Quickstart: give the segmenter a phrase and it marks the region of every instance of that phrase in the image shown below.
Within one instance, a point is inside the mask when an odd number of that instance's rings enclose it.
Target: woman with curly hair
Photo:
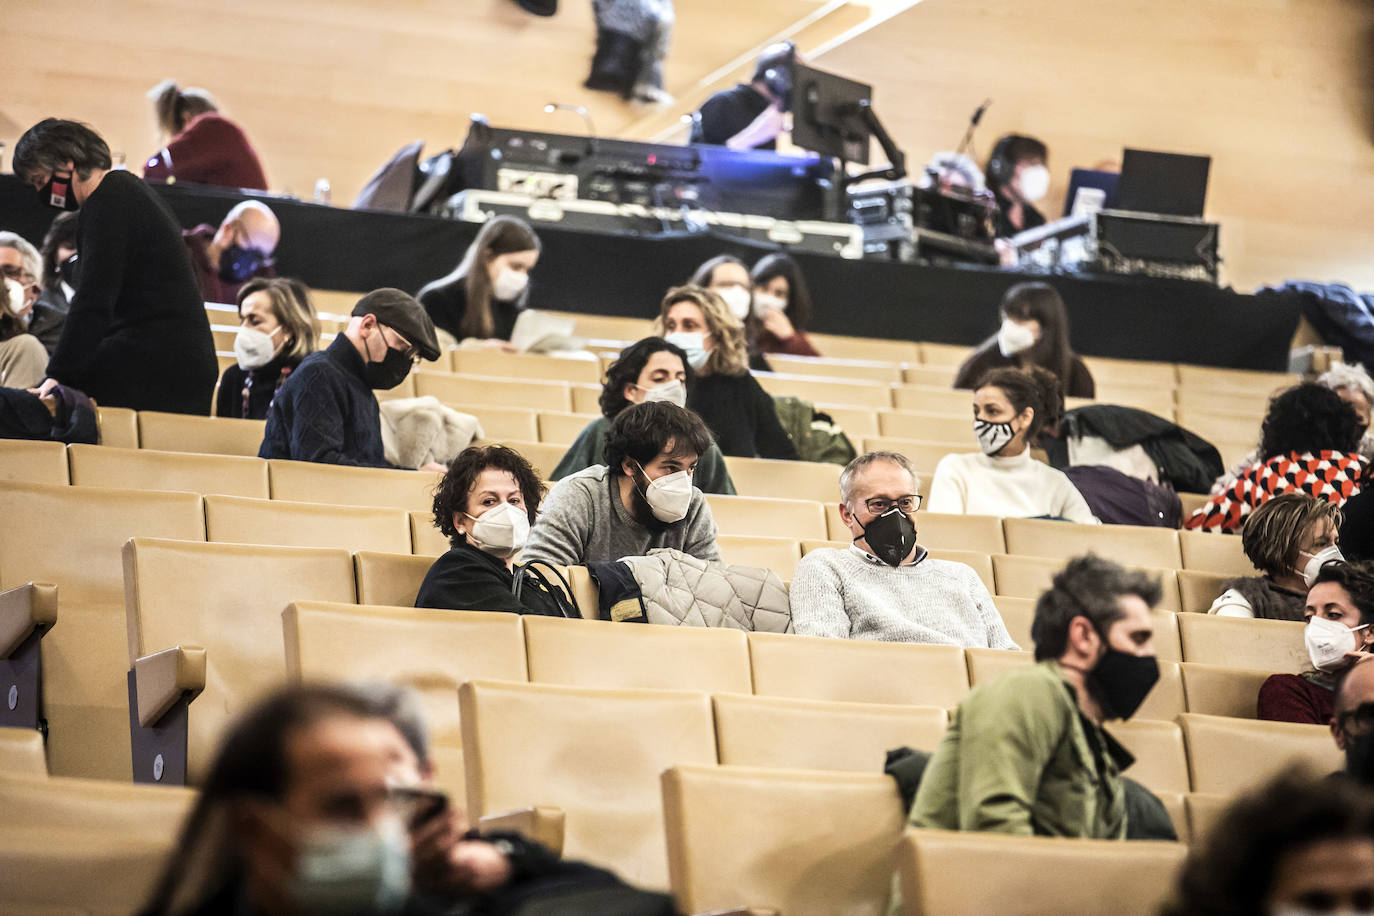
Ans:
[[[1215,493],[1184,523],[1187,529],[1237,531],[1254,509],[1276,495],[1298,492],[1341,506],[1361,488],[1368,463],[1357,451],[1364,430],[1354,408],[1331,389],[1310,383],[1293,386],[1274,397],[1262,425],[1258,462],[1248,468],[1219,493]]]
[[[523,604],[512,594],[514,559],[524,546],[546,488],[527,460],[514,450],[501,446],[469,447],[456,457],[436,490],[433,503],[434,524],[449,540],[453,547],[434,562],[420,587],[415,607],[530,613],[541,612]]]

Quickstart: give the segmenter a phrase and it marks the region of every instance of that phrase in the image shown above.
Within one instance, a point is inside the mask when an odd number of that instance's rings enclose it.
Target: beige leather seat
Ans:
[[[1272,676],[1273,671],[1220,666],[1188,662],[1181,666],[1188,712],[1252,719],[1256,718],[1258,693],[1265,680]]]
[[[1181,608],[1184,612],[1205,614],[1214,602],[1225,590],[1225,582],[1234,577],[1217,573],[1184,569],[1178,571],[1177,576],[1180,592]]]
[[[1179,364],[1177,368],[1180,389],[1204,389],[1216,391],[1238,390],[1242,393],[1253,392],[1257,390],[1272,391],[1302,382],[1301,376],[1293,373],[1235,369]]]
[[[977,573],[980,579],[990,593],[995,592],[995,579],[989,554],[969,550],[945,549],[930,547],[928,551],[930,558],[967,565]]]
[[[880,434],[877,409],[823,402],[819,402],[814,405],[816,410],[830,416],[835,423],[839,425],[853,442],[867,436]]]
[[[774,371],[781,374],[850,380],[855,379],[888,383],[901,382],[903,373],[901,365],[897,362],[871,359],[848,359],[829,356],[816,357],[781,354],[768,354],[768,360]]]
[[[0,777],[18,777],[47,778],[48,772],[42,734],[34,729],[6,727],[0,727]]]
[[[1008,554],[1056,558],[1065,561],[1091,552],[1124,565],[1177,569],[1183,566],[1177,532],[1171,529],[1144,526],[1079,524],[1041,519],[1006,518],[1003,522]]]
[[[1033,652],[1028,650],[1017,651],[983,648],[970,648],[964,650],[970,685],[974,687],[994,680],[1012,668],[1034,663]]]
[[[69,481],[66,446],[59,442],[43,442],[23,440],[7,439],[0,441],[0,482],[35,483],[53,485],[66,485]]]
[[[1211,441],[1221,440],[1238,443],[1249,442],[1247,451],[1252,450],[1260,432],[1260,420],[1250,416],[1240,416],[1227,412],[1206,410],[1189,407],[1181,407],[1178,411],[1178,424],[1201,435]],[[1223,453],[1223,461],[1229,468],[1228,456]]]
[[[1188,823],[1188,841],[1192,844],[1204,842],[1208,833],[1218,818],[1232,802],[1232,797],[1225,795],[1195,792],[1187,794],[1184,799]]]
[[[1065,914],[1111,913],[1132,916],[1155,914],[1172,890],[1174,877],[1188,850],[1181,843],[1120,841],[1008,836],[988,833],[911,830],[903,836],[898,853],[904,912],[910,916],[936,916],[1014,911],[1021,916],[1061,916]]]
[[[187,694],[194,700],[189,704],[186,753],[188,783],[199,784],[222,733],[236,715],[286,679],[281,613],[294,600],[315,600],[354,603],[353,563],[347,551],[203,543],[141,538],[131,539],[123,548],[128,626],[128,658],[137,678],[137,721],[144,729],[159,723]],[[159,773],[139,770],[145,763],[135,747],[135,780],[152,781]]]
[[[593,385],[579,384],[571,386],[571,408],[573,412],[581,414],[595,414],[600,412],[600,405],[599,400],[603,390],[603,385]],[[550,408],[545,409],[567,410],[566,407]]]
[[[992,558],[997,588],[995,594],[1013,597],[1036,598],[1050,587],[1054,575],[1063,569],[1066,563],[1061,559],[1005,554],[994,554]],[[1180,604],[1177,573],[1174,569],[1135,567],[1160,580],[1161,588],[1160,608],[1178,612]]]
[[[438,784],[461,800],[465,787],[457,687],[464,681],[477,678],[523,682],[527,680],[525,645],[520,616],[514,614],[351,605],[321,602],[295,602],[288,607],[282,617],[288,675],[295,681],[326,682],[341,679],[362,683],[378,681],[407,686],[417,692],[423,703]]]
[[[1252,391],[1244,391],[1240,389],[1190,388],[1180,388],[1177,393],[1179,406],[1216,412],[1224,412],[1251,418],[1257,423],[1261,421],[1267,411],[1270,395],[1283,388],[1258,387]]]
[[[353,555],[357,585],[357,600],[359,604],[389,606],[410,607],[414,606],[419,589],[433,561],[431,557],[361,551]]]
[[[808,338],[823,356],[844,359],[855,359],[878,360],[901,363],[905,362],[920,363],[921,357],[918,344],[911,341],[826,334],[808,332]]]
[[[892,386],[893,407],[898,409],[955,415],[971,416],[972,402],[972,392],[950,388],[947,384],[938,386],[905,384]],[[951,382],[954,374],[951,370]]]
[[[457,374],[529,380],[548,380],[600,385],[602,379],[601,362],[594,358],[567,358],[525,353],[509,353],[483,348],[452,350],[452,371]]]
[[[390,507],[412,510],[427,510],[432,506],[434,489],[442,476],[436,472],[430,472],[331,465],[280,459],[268,460],[268,469],[271,498],[299,502],[311,502],[335,505],[360,505]]]
[[[744,632],[727,628],[685,627],[628,624],[597,620],[577,620],[527,615],[523,619],[531,683],[604,688],[663,688],[715,692],[749,693],[752,688],[747,644]]]
[[[428,371],[413,372],[417,396],[433,396],[445,404],[476,403],[507,407],[522,407],[538,410],[573,410],[568,381],[532,380],[490,376],[447,374]]]
[[[433,512],[413,510],[409,514],[411,542],[411,553],[417,556],[437,557],[447,552],[452,546],[447,539],[434,525]]]
[[[922,479],[928,483],[939,462],[946,455],[967,452],[974,450],[960,439],[948,442],[879,436],[880,437],[865,437],[863,441],[864,452],[881,451],[889,451],[904,455],[921,473]]]
[[[773,396],[790,396],[813,402],[826,401],[850,405],[877,408],[886,408],[892,406],[889,384],[859,379],[833,379],[781,374],[769,372],[753,372],[754,376],[766,392]]]
[[[672,888],[679,910],[686,913],[743,909],[799,916],[884,916],[890,893],[894,848],[906,816],[890,779],[880,774],[834,773],[729,767],[675,766],[663,774],[663,802]]]
[[[583,431],[601,416],[561,411],[541,411],[536,414],[537,424],[537,435],[533,436],[522,435],[508,437],[513,439],[529,441],[534,438],[543,443],[567,446],[574,442]],[[495,438],[505,438],[489,432],[488,436]]]
[[[145,449],[124,449],[75,443],[68,448],[73,485],[127,489],[174,491],[266,498],[268,494],[267,462],[256,458],[193,454]]]
[[[807,500],[707,494],[707,500],[720,534],[822,539],[826,537],[825,518],[821,503]]]
[[[1233,795],[1257,785],[1292,763],[1305,763],[1317,774],[1331,773],[1343,767],[1343,758],[1326,726],[1266,721],[1186,713],[1179,715],[1187,749],[1193,791],[1225,795]]]
[[[823,503],[839,500],[838,480],[842,468],[839,464],[802,461],[791,461],[725,456],[725,464],[738,495],[748,496],[814,500]]]
[[[1182,517],[1185,521],[1191,516],[1194,511],[1207,503],[1209,499],[1208,494],[1198,493],[1179,492],[1178,494],[1182,510]],[[1181,535],[1185,532],[1180,532]]]
[[[1034,599],[996,596],[995,603],[1012,638],[1022,649],[1033,650],[1031,631],[1036,603]],[[1154,610],[1151,615],[1154,628],[1154,642],[1156,655],[1161,661],[1180,662],[1182,657],[1176,612],[1165,610]]]
[[[536,441],[540,439],[536,411],[530,408],[483,405],[469,402],[470,403],[452,403],[447,405],[456,411],[476,417],[480,424],[485,438],[496,441],[506,440],[529,441]]]
[[[529,462],[540,479],[547,480],[567,451],[567,445],[536,442],[528,442],[505,440],[499,443],[518,452]]]
[[[920,342],[921,362],[926,365],[949,366],[956,367],[962,364],[972,353],[975,348],[964,345],[927,342]]]
[[[49,760],[52,773],[129,780],[130,763],[126,674],[128,669],[121,545],[133,535],[204,540],[204,524],[200,495],[63,486],[0,484],[0,504],[4,504],[6,523],[0,525],[0,590],[35,581],[58,585],[58,623],[41,639],[43,712],[49,723]]]
[[[1084,356],[1083,359],[1099,387],[1105,384],[1109,387],[1116,386],[1148,387],[1172,392],[1177,385],[1177,370],[1173,363],[1154,361]]]
[[[214,418],[152,411],[139,411],[138,418],[140,447],[167,451],[257,457],[263,440],[266,421],[225,417]]]
[[[139,443],[136,411],[126,408],[99,407],[97,411],[100,444],[120,448],[139,448]]]
[[[953,380],[957,373],[956,366],[940,366],[908,365],[903,367],[903,383],[910,385],[938,387],[951,385]]]
[[[579,337],[628,342],[636,341],[650,335],[652,331],[652,321],[648,319],[631,317],[590,315],[576,312],[549,311],[545,314],[574,321],[574,333]]]
[[[608,867],[632,884],[658,889],[668,887],[659,778],[663,770],[681,764],[715,765],[716,751],[710,704],[706,694],[680,691],[616,690],[470,681],[460,687],[463,745],[466,767],[468,814],[474,818],[528,806],[559,807],[566,817],[564,855]]]
[[[1179,620],[1184,661],[1231,667],[1269,670],[1273,672],[1298,673],[1311,667],[1305,647],[1303,622],[1232,618],[1200,614],[1181,614]]]
[[[882,773],[886,751],[903,746],[934,752],[947,726],[947,714],[944,708],[891,704],[857,703],[726,694],[713,696],[719,763],[733,765],[872,773]]]
[[[1092,399],[1072,398],[1065,398],[1065,408],[1069,409],[1096,404],[1106,404],[1126,406],[1146,411],[1172,422],[1176,416],[1176,408],[1173,390],[1164,390],[1131,385],[1119,385],[1105,386],[1098,384],[1096,391],[1096,397]]]
[[[1185,530],[1178,532],[1184,569],[1204,571],[1233,577],[1258,575],[1257,571],[1242,549],[1242,539],[1238,536],[1198,531]]]
[[[972,419],[966,414],[958,415],[894,409],[880,413],[879,422],[882,436],[930,442],[955,443],[964,442],[970,451],[978,446],[973,433]],[[946,370],[937,369],[942,375]],[[907,382],[916,381],[908,377]]]
[[[1134,763],[1124,774],[1156,793],[1187,793],[1190,788],[1187,758],[1180,726],[1174,722],[1147,719],[1137,716],[1128,721],[1108,721],[1104,727],[1136,758]]]
[[[800,545],[797,540],[783,537],[746,536],[721,534],[716,540],[724,562],[728,564],[750,566],[772,570],[785,580],[791,580],[801,555]]]
[[[361,506],[346,506],[208,495],[205,504],[207,540],[214,542],[300,547],[338,548],[352,551],[411,552],[410,518],[404,510]]]
[[[956,647],[808,637],[787,634],[749,633],[748,638],[755,695],[852,702],[902,704],[948,708],[957,705],[967,691],[969,682],[962,650]]]

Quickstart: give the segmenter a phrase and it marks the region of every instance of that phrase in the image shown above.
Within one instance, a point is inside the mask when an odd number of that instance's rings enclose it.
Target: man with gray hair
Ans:
[[[280,224],[271,209],[258,200],[244,200],[230,209],[217,228],[206,224],[182,231],[204,300],[219,303],[236,303],[239,290],[250,279],[276,277],[272,255],[280,239]]]
[[[13,232],[3,231],[0,235],[0,337],[0,386],[12,388],[32,388],[43,381],[49,353],[41,341],[29,332],[39,288],[41,257],[32,244]]]
[[[901,642],[1016,649],[988,591],[974,570],[961,563],[933,559],[917,542],[914,515],[921,502],[917,476],[907,458],[894,452],[870,452],[853,460],[842,472],[840,513],[854,540],[848,549],[821,548],[806,555],[798,565],[789,593],[794,630],[797,634]]]

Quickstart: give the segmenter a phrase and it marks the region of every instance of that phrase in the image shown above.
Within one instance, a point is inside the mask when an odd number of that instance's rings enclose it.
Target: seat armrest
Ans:
[[[0,658],[7,658],[24,643],[35,630],[45,630],[55,625],[57,620],[57,586],[49,583],[30,583],[0,592]]]
[[[134,663],[136,682],[139,725],[151,728],[187,693],[192,699],[204,689],[206,676],[206,650],[200,647],[179,646],[139,658]]]
[[[541,844],[560,857],[563,849],[565,828],[565,812],[560,807],[536,806],[485,816],[479,819],[478,827],[481,833],[504,832],[513,832]]]

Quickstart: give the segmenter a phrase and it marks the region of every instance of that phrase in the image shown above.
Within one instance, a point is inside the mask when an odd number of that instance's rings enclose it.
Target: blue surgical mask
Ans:
[[[391,817],[378,826],[350,827],[323,825],[306,828],[298,851],[295,872],[286,888],[296,911],[313,916],[370,916],[400,912],[409,896],[411,887],[408,833],[399,818]]]
[[[697,332],[677,332],[665,335],[664,340],[679,347],[686,355],[690,366],[695,370],[702,369],[710,355],[704,348],[704,334]]]

